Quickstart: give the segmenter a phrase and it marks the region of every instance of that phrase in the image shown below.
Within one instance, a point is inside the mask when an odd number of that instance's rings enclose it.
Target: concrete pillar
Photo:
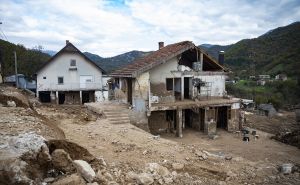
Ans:
[[[184,77],[181,77],[181,100],[184,100]]]
[[[202,66],[201,72],[203,69],[203,53],[201,51],[200,56],[201,68]]]
[[[182,117],[182,109],[177,109],[176,112],[176,136],[181,138],[183,137],[182,130],[182,120],[183,122]]]
[[[36,96],[39,100],[39,91],[36,91]]]
[[[82,91],[79,91],[80,95],[80,104],[82,104]]]
[[[58,92],[57,90],[55,95],[56,103],[57,104],[59,104]]]
[[[209,108],[210,107],[205,107],[204,112],[204,133],[207,134],[208,132],[208,123],[207,112]]]

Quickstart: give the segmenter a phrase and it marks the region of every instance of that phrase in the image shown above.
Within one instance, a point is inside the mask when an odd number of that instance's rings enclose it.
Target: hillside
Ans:
[[[0,39],[0,50],[2,55],[0,55],[0,61],[2,58],[2,62],[3,76],[6,76],[11,75],[15,73],[14,58],[14,52],[15,50],[17,54],[18,68],[18,73],[24,74],[28,77],[32,77],[40,66],[47,61],[51,57],[47,54],[43,53],[39,50],[32,49],[28,49],[21,45],[16,45],[6,41]]]
[[[111,73],[110,72],[117,69],[130,63],[136,59],[144,56],[148,54],[150,52],[145,52],[139,51],[133,50],[135,51],[132,51],[122,54],[112,57],[108,58],[103,58],[95,54],[90,53],[88,52],[84,52],[84,54],[98,65],[100,65],[107,73]]]
[[[272,75],[276,75],[278,73],[285,73],[291,77],[295,77],[300,75],[300,22],[295,22],[295,23],[282,27],[271,30],[257,38],[251,39],[245,39],[231,45],[223,46],[215,45],[207,47],[204,45],[199,46],[201,47],[214,57],[217,58],[218,54],[218,51],[222,50],[226,51],[225,56],[225,65],[226,65],[239,76],[243,76],[245,77],[251,74],[260,74],[264,73]]]

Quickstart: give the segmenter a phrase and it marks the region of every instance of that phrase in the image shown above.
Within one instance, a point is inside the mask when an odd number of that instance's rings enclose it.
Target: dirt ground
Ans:
[[[246,125],[252,128],[255,128],[272,134],[276,134],[279,132],[291,132],[295,130],[300,130],[300,124],[296,122],[296,117],[295,112],[291,112],[283,111],[279,113],[280,114],[272,117],[263,116],[255,114],[250,113],[246,114]]]
[[[172,134],[163,134],[160,139],[155,139],[152,135],[130,124],[110,124],[104,117],[98,117],[96,121],[87,119],[83,122],[80,118],[78,121],[78,110],[85,112],[83,107],[70,106],[58,107],[48,107],[42,106],[36,111],[50,119],[55,119],[58,125],[64,132],[67,140],[77,143],[86,148],[95,156],[103,156],[111,165],[122,166],[124,171],[132,169],[138,170],[145,166],[146,163],[152,162],[156,162],[172,169],[172,163],[176,162],[184,164],[183,173],[187,173],[199,180],[195,184],[221,184],[224,180],[228,184],[300,184],[299,172],[289,175],[283,175],[279,173],[278,167],[284,163],[300,164],[300,150],[295,147],[286,145],[268,138],[272,135],[258,130],[259,140],[251,139],[249,143],[243,142],[241,136],[218,129],[218,138],[214,140],[209,139],[203,133],[188,129],[184,129],[183,138],[177,138]],[[206,152],[209,156],[209,160],[200,160],[197,156],[198,151]]]
[[[218,137],[213,140],[203,133],[187,128],[183,132],[183,138],[178,138],[170,133],[165,133],[159,136],[155,136],[131,124],[111,124],[104,116],[93,113],[83,106],[70,105],[66,106],[61,106],[46,104],[39,104],[32,96],[22,93],[14,88],[4,88],[0,86],[1,101],[0,112],[0,159],[8,158],[5,152],[6,144],[5,139],[20,134],[33,132],[47,139],[63,139],[58,141],[64,143],[64,138],[85,148],[85,153],[90,152],[94,157],[106,159],[107,171],[112,175],[115,182],[119,184],[128,184],[127,174],[132,171],[139,173],[145,172],[145,164],[156,163],[167,168],[173,174],[178,173],[177,178],[173,177],[168,184],[216,184],[220,185],[229,184],[300,184],[300,149],[269,139],[276,130],[271,125],[275,124],[277,128],[294,129],[293,115],[287,113],[278,118],[269,118],[252,115],[246,117],[250,127],[265,131],[257,131],[259,139],[250,138],[250,142],[244,142],[239,134],[229,133],[224,130],[217,130]],[[278,168],[285,163],[291,163],[296,167],[293,173],[284,176]],[[3,104],[8,100],[15,100],[18,104],[12,107]],[[164,184],[167,180],[161,181],[156,180],[153,184]],[[70,152],[71,156],[78,154]]]

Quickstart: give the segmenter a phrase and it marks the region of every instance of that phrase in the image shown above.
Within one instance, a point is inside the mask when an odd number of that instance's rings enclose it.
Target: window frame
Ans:
[[[166,78],[166,90],[169,91],[173,91],[174,89],[174,78]],[[172,86],[170,89],[170,84]]]
[[[62,76],[58,76],[57,81],[58,79],[57,83],[58,81],[58,85],[63,85],[64,83],[64,77]],[[60,79],[62,79],[62,83],[60,83]]]
[[[70,62],[70,66],[72,67],[76,67],[76,59],[71,59]]]

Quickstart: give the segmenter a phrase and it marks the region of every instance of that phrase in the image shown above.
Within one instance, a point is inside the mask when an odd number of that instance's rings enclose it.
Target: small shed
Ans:
[[[261,104],[258,106],[258,110],[260,115],[264,115],[270,117],[274,116],[277,112],[275,108],[274,108],[272,104]]]

